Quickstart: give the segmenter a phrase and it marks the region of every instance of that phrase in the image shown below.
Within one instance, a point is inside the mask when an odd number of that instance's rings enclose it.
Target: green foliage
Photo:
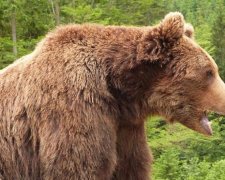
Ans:
[[[8,37],[0,37],[0,69],[4,68],[4,67],[13,62],[15,58],[12,52],[11,53],[12,49],[12,44],[13,44],[10,38]]]
[[[219,117],[215,114],[211,114],[210,117],[214,131],[213,137],[208,138],[190,130],[178,124],[170,125],[165,124],[160,118],[155,117],[148,120],[146,126],[146,130],[148,137],[149,144],[154,154],[155,160],[153,167],[153,179],[156,180],[201,180],[213,180],[215,179],[220,180],[224,180],[224,170],[225,153],[224,155],[225,143],[224,137],[225,131],[225,117]]]
[[[216,164],[215,162],[208,173],[207,177],[204,179],[209,180],[215,180],[213,179],[221,180],[225,178],[225,170],[224,172],[225,166],[225,160],[219,160],[221,161],[217,161]]]

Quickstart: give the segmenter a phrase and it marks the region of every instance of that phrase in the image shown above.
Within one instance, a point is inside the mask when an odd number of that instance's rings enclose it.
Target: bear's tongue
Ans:
[[[205,133],[204,134],[208,135],[212,135],[211,121],[210,123],[207,116],[203,116],[201,120],[200,121],[201,127],[204,129]]]

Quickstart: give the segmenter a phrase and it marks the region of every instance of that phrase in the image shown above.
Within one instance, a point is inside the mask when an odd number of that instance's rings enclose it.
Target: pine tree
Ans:
[[[222,3],[217,12],[219,12],[218,13],[215,20],[214,25],[212,28],[212,44],[213,44],[215,48],[214,57],[216,61],[219,66],[220,71],[221,75],[222,78],[225,79],[225,7],[223,3]]]

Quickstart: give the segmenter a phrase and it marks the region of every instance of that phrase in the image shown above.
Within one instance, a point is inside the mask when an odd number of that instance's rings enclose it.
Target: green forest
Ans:
[[[119,25],[148,26],[156,24],[169,12],[174,11],[182,12],[187,22],[193,25],[195,29],[195,39],[203,48],[207,50],[217,63],[219,67],[221,76],[225,81],[225,0],[126,0],[0,0],[0,70],[18,58],[33,51],[35,46],[45,35],[49,31],[53,29],[58,25],[73,23],[97,23],[107,25]],[[148,141],[154,155],[153,174],[153,180],[225,180],[225,118],[215,114],[211,114],[210,119],[212,122],[214,133],[212,137],[206,137],[196,133],[178,124],[170,125],[166,124],[160,117],[149,117],[146,127]]]

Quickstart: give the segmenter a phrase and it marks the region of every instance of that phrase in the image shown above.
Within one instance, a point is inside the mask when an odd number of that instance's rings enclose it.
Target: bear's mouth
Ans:
[[[212,133],[211,123],[208,118],[206,111],[205,111],[201,113],[200,118],[199,116],[195,118],[195,117],[192,118],[187,121],[180,121],[182,124],[191,129],[197,132],[207,136],[211,136],[213,132]]]
[[[213,132],[211,127],[211,123],[208,118],[206,110],[203,114],[203,115],[200,121],[200,125],[202,129],[204,132],[203,131],[204,134],[209,136],[212,135]]]

